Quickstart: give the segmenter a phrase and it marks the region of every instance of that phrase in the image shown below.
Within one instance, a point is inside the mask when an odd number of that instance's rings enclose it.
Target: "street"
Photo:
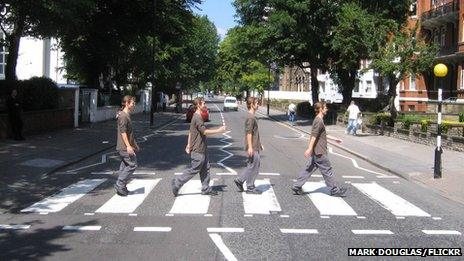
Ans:
[[[183,186],[178,197],[172,196],[171,179],[190,166],[190,159],[184,150],[187,139],[189,125],[183,116],[155,130],[148,130],[148,116],[144,122],[136,122],[135,127],[141,150],[137,155],[139,166],[128,188],[131,192],[128,197],[116,196],[113,187],[120,161],[114,150],[108,150],[58,171],[31,185],[29,194],[10,188],[18,203],[13,206],[2,205],[0,209],[0,260],[46,259],[51,260],[314,260],[343,260],[348,258],[348,248],[463,248],[464,206],[421,186],[384,171],[329,144],[329,156],[338,182],[348,189],[346,198],[330,197],[319,171],[315,172],[303,188],[305,195],[293,195],[290,187],[307,161],[303,155],[308,143],[308,135],[258,113],[260,134],[264,149],[261,156],[261,169],[256,184],[263,193],[259,195],[239,193],[233,181],[235,176],[246,167],[244,145],[244,123],[246,116],[245,106],[241,105],[238,111],[222,112],[222,99],[207,100],[211,120],[206,127],[218,127],[224,122],[228,130],[225,134],[209,137],[207,142],[210,164],[211,182],[218,196],[200,195],[201,186],[198,176]]]

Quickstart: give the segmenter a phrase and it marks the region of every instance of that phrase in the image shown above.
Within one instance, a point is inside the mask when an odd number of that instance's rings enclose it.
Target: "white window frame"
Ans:
[[[409,80],[409,90],[412,91],[416,91],[417,89],[416,83],[416,79],[415,75],[410,75]]]
[[[373,84],[372,80],[367,80],[366,83],[366,87],[365,92],[366,94],[370,94],[372,91]]]
[[[3,69],[3,73],[1,70],[0,73],[0,79],[4,79],[5,77],[6,61],[8,53],[7,48],[4,46],[0,51],[0,57],[1,55],[3,59],[1,63],[0,61],[0,65],[2,65]],[[4,38],[4,36],[3,32],[0,32],[0,38]]]
[[[464,63],[461,68],[460,81],[460,89],[463,90],[464,90]]]

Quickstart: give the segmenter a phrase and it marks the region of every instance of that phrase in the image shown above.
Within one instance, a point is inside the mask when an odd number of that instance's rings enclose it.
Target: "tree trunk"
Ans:
[[[338,73],[342,84],[342,88],[343,104],[346,106],[348,106],[352,99],[352,92],[356,83],[356,78],[357,72],[352,70],[342,70]]]
[[[311,87],[312,99],[312,103],[313,105],[319,101],[319,83],[317,79],[317,69],[316,67],[311,65],[310,69],[311,77]]]
[[[8,49],[9,53],[6,60],[5,77],[6,81],[13,81],[17,80],[16,69],[19,50],[20,40],[23,33],[24,27],[24,19],[19,18],[17,22],[15,23],[13,32],[11,34],[7,39],[8,43]]]
[[[393,75],[390,75],[389,78],[389,84],[390,84],[388,92],[389,109],[391,116],[391,120],[394,121],[394,120],[397,116],[398,112],[396,109],[394,102],[396,97],[396,87],[399,82],[399,78]]]

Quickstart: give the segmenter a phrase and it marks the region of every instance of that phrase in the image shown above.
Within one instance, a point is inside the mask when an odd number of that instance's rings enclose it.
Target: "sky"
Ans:
[[[221,37],[223,39],[228,29],[232,28],[237,24],[234,17],[235,13],[235,10],[232,4],[232,0],[203,0],[201,5],[199,7],[200,10],[195,9],[194,12],[203,15],[207,15],[210,20],[214,23],[217,29],[218,33]]]

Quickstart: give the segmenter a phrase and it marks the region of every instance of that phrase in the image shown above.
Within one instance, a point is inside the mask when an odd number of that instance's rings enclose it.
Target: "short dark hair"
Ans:
[[[126,103],[133,101],[135,102],[136,98],[136,97],[130,95],[126,95],[122,98],[121,103],[123,109],[126,105]]]
[[[204,99],[202,97],[198,97],[194,99],[193,102],[192,102],[195,107],[198,107]]]
[[[253,97],[248,97],[246,103],[248,109],[251,109],[251,106],[256,102],[257,98]]]
[[[318,102],[314,104],[314,108],[315,114],[319,114],[320,111],[326,106],[326,102],[322,101]]]

